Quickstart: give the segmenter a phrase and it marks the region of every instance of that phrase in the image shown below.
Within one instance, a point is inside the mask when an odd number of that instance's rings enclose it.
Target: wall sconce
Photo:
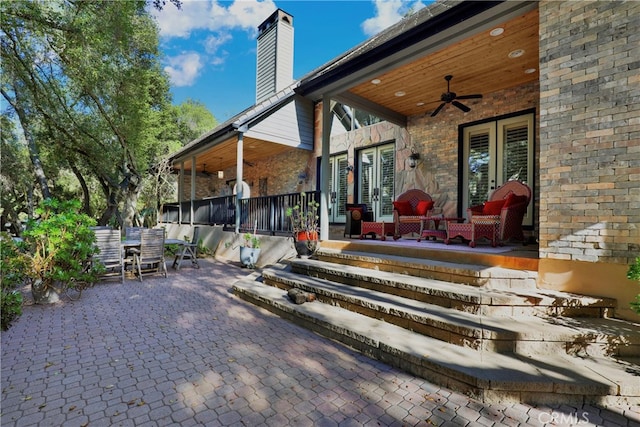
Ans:
[[[348,165],[346,168],[346,172],[348,173],[353,171],[354,170],[354,166],[352,165]]]
[[[224,172],[223,170],[219,170],[217,173],[218,179],[223,179],[224,177]]]
[[[417,163],[420,158],[420,154],[418,153],[412,152],[409,156],[409,167],[413,169],[417,166]]]

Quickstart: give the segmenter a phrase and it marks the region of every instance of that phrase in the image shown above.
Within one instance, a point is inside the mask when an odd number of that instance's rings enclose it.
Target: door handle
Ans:
[[[335,192],[331,192],[330,199],[331,197],[331,203],[334,204],[336,202],[337,192],[333,191]]]
[[[378,201],[379,199],[379,188],[374,188],[373,191],[373,199],[374,201]]]

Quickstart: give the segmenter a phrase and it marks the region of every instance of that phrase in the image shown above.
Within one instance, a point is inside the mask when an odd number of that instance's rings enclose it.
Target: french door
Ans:
[[[387,144],[361,150],[356,153],[358,164],[358,187],[359,203],[366,203],[373,212],[375,220],[389,222],[393,221],[393,206],[395,182],[395,144]]]
[[[523,182],[532,187],[534,171],[534,158],[533,113],[520,116],[484,123],[464,128],[463,135],[464,145],[463,149],[462,210],[464,216],[468,207],[484,203],[492,191],[507,181],[516,179]],[[529,226],[533,225],[533,203],[530,203],[523,224]]]
[[[347,157],[347,153],[344,154],[330,157],[329,167],[330,169],[330,194],[329,219],[330,223],[342,223],[346,221],[345,211],[345,207],[347,199],[347,168],[348,164]]]

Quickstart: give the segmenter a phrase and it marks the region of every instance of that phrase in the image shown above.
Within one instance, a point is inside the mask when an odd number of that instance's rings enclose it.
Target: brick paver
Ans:
[[[564,425],[617,425],[640,426],[640,407],[604,408],[587,405],[576,407],[533,407],[521,404],[485,405],[378,362],[306,330],[239,299],[229,292],[233,282],[249,273],[233,265],[203,259],[200,270],[185,268],[177,272],[170,269],[168,278],[148,277],[142,283],[129,279],[123,284],[108,281],[85,291],[79,301],[46,306],[26,305],[23,314],[8,331],[2,332],[1,426],[216,426],[220,425],[317,426],[502,425],[515,426]]]

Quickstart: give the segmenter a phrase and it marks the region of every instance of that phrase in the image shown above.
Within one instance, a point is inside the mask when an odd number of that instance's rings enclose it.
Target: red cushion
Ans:
[[[525,195],[516,195],[512,193],[510,193],[508,197],[505,200],[504,206],[502,207],[508,207],[522,203],[526,203],[528,199],[529,198]]]
[[[393,201],[394,209],[397,210],[399,215],[402,216],[409,216],[414,215],[413,208],[409,201]]]
[[[362,218],[363,208],[359,207],[349,207],[351,208],[347,208],[347,210],[352,212],[351,214],[351,218],[354,220],[359,220]]]
[[[485,202],[482,214],[485,215],[500,215],[502,209],[506,201],[505,199],[501,199],[503,200],[489,201]]]
[[[415,213],[418,215],[424,216],[425,215],[432,209],[434,205],[434,201],[420,200],[422,201],[419,201],[416,207]]]

